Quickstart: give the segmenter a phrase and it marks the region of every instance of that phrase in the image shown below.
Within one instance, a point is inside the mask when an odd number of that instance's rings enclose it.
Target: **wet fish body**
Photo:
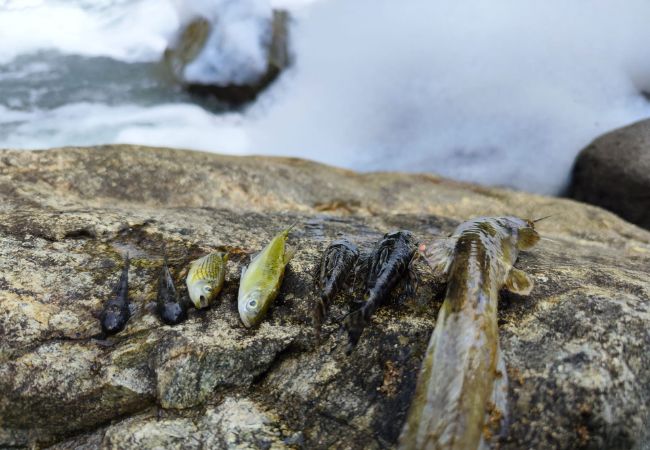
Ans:
[[[130,259],[127,253],[120,278],[114,292],[114,296],[106,304],[100,315],[100,324],[105,335],[113,335],[123,330],[130,316],[130,307],[128,293],[128,273],[130,265]]]
[[[341,239],[333,242],[329,245],[323,254],[318,275],[318,285],[320,293],[320,297],[314,308],[314,323],[317,334],[320,334],[320,329],[330,303],[343,286],[353,270],[359,256],[359,252],[356,246],[346,239]]]
[[[438,241],[430,259],[431,266],[445,273],[448,281],[446,295],[425,355],[412,402],[399,442],[399,449],[476,449],[485,445],[484,428],[488,422],[487,418],[491,412],[500,417],[507,415],[506,395],[507,383],[505,365],[499,348],[497,318],[498,291],[504,286],[521,294],[528,294],[532,288],[532,282],[524,273],[513,267],[520,250],[532,247],[539,239],[532,222],[514,217],[488,217],[471,220],[460,225],[449,239]]]
[[[184,321],[187,317],[187,305],[181,299],[175,287],[166,256],[165,255],[159,277],[157,299],[157,310],[159,315],[164,323],[170,325],[174,325]]]
[[[225,282],[226,266],[228,259],[228,255],[226,252],[217,251],[208,254],[192,262],[187,275],[186,283],[190,299],[197,309],[206,308],[212,304],[220,292]]]
[[[287,249],[286,244],[289,232],[293,229],[293,225],[275,236],[265,248],[253,258],[249,265],[242,270],[238,298],[238,308],[241,320],[246,327],[252,327],[258,324],[262,319],[279,292],[286,266],[295,252]]]
[[[386,234],[375,246],[368,260],[368,272],[366,280],[365,299],[363,306],[346,318],[344,325],[348,332],[350,348],[356,345],[365,327],[376,310],[389,296],[391,292],[401,280],[407,280],[407,293],[412,293],[410,266],[417,248],[416,241],[412,233],[408,231],[402,230]]]

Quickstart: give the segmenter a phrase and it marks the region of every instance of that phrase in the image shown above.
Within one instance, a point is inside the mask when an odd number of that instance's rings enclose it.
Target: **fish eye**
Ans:
[[[203,289],[204,292],[209,293],[211,291],[212,287],[209,285],[205,285]]]
[[[257,305],[257,301],[255,300],[251,300],[248,305],[249,305],[250,308],[255,308]]]

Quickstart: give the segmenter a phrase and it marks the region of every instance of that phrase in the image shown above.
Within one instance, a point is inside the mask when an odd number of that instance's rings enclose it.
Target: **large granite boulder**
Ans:
[[[359,174],[298,159],[229,156],[131,146],[107,146],[39,151],[0,151],[0,447],[106,448],[125,449],[182,448],[394,448],[408,408],[419,368],[441,301],[441,289],[425,267],[418,267],[422,285],[414,299],[390,301],[380,309],[352,355],[347,356],[335,320],[346,313],[353,295],[347,293],[334,304],[321,346],[315,344],[309,318],[316,295],[312,281],[323,248],[340,234],[367,246],[387,231],[406,227],[424,241],[449,232],[458,222],[477,215],[515,214],[529,218],[556,213],[538,226],[545,238],[534,250],[521,255],[518,265],[537,281],[530,297],[503,296],[498,317],[508,370],[511,424],[500,448],[578,448],[643,449],[650,443],[650,234],[601,209],[576,202],[453,182],[427,175],[385,173]],[[152,310],[163,242],[176,278],[189,261],[210,249],[225,247],[231,252],[226,285],[217,304],[203,312],[192,310],[187,321],[175,327],[163,325]],[[244,329],[239,320],[235,298],[241,265],[279,229],[297,220],[298,224],[289,241],[299,249],[288,270],[280,295],[259,329]],[[112,292],[126,251],[132,256],[131,294],[136,311],[123,332],[103,342],[94,338],[101,330],[95,315]]]
[[[574,166],[569,192],[569,196],[575,199],[602,207],[612,211],[631,222],[650,229],[650,120],[644,120],[606,134],[596,139],[579,154]]]

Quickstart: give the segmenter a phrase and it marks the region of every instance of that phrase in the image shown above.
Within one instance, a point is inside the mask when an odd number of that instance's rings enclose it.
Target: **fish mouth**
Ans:
[[[246,328],[251,328],[254,324],[255,323],[251,321],[248,316],[244,315],[241,315],[241,319],[243,323]]]
[[[201,309],[205,308],[209,305],[207,299],[204,295],[201,295],[197,301],[193,300],[192,302],[194,305],[196,309]]]

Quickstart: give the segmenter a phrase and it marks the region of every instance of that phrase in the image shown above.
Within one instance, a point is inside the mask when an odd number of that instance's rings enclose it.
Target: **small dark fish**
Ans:
[[[348,333],[349,343],[348,352],[356,345],[365,327],[376,310],[389,296],[394,287],[402,280],[406,281],[406,295],[412,295],[415,291],[414,274],[411,269],[411,264],[418,246],[411,232],[402,230],[387,234],[376,244],[367,262],[368,266],[368,272],[366,280],[366,287],[365,300],[362,307],[348,315],[344,322],[344,326]]]
[[[100,321],[103,332],[107,335],[115,334],[123,330],[130,316],[130,308],[128,294],[128,273],[130,265],[129,255],[127,254],[125,258],[124,267],[117,286],[114,293],[114,298],[107,302],[100,316]]]
[[[320,265],[319,276],[317,282],[320,292],[320,297],[313,309],[314,325],[317,337],[320,338],[321,326],[330,303],[343,286],[353,270],[359,256],[359,252],[356,246],[346,239],[341,239],[333,242],[329,245],[323,254]]]
[[[164,261],[160,273],[159,278],[157,300],[157,310],[163,322],[169,325],[174,325],[184,321],[187,317],[187,307],[186,303],[182,301],[175,287],[174,282],[169,269],[166,255],[164,255]]]

